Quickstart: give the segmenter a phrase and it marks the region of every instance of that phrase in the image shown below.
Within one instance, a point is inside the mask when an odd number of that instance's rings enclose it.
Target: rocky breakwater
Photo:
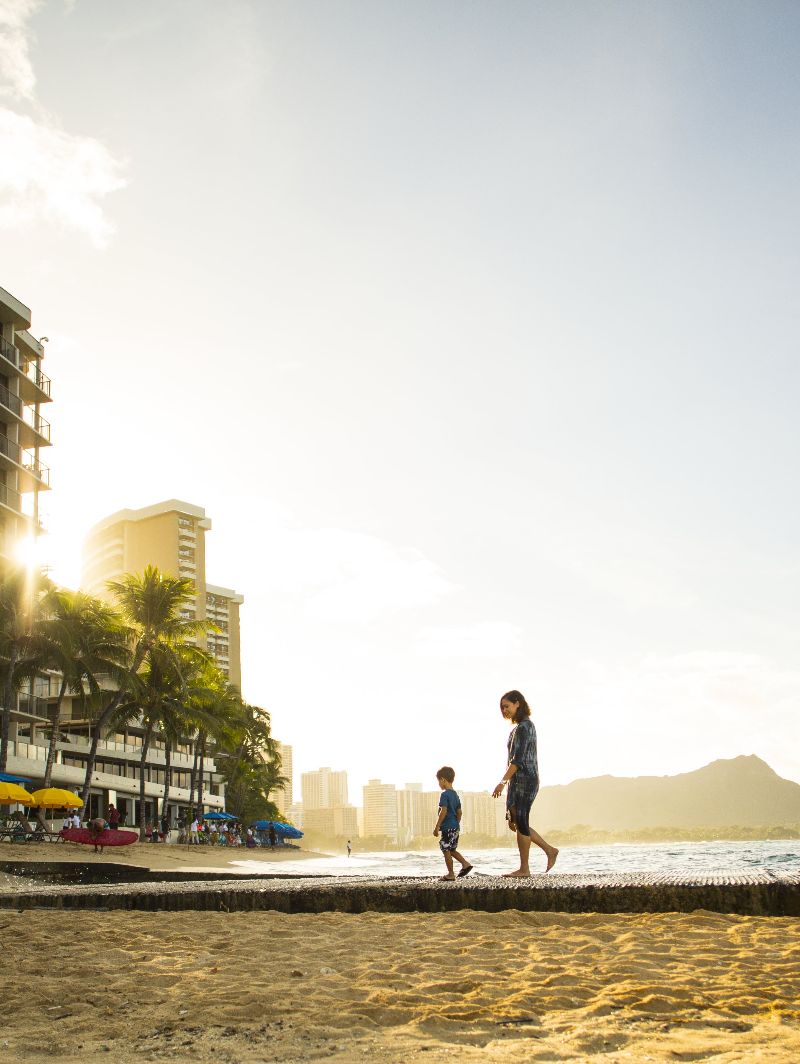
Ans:
[[[745,877],[694,877],[643,874],[625,876],[543,875],[514,880],[480,875],[448,884],[428,879],[303,877],[288,879],[211,881],[199,878],[104,883],[46,883],[32,887],[30,877],[15,890],[0,889],[0,907],[22,909],[37,907],[104,910],[117,909],[153,911],[201,910],[222,912],[272,910],[287,913],[360,912],[442,912],[468,909],[487,912],[510,910],[585,913],[689,912],[699,910],[762,916],[800,916],[800,875],[779,875],[761,871]]]

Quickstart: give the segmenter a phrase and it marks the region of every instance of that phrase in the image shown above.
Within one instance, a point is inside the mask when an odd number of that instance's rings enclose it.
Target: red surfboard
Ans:
[[[93,834],[88,828],[66,828],[61,831],[62,837],[67,841],[82,844],[104,846],[118,846],[129,845],[139,840],[138,832],[113,829],[105,829],[97,835]]]

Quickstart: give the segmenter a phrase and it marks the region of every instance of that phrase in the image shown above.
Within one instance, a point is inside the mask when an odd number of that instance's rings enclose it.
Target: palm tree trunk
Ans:
[[[16,666],[19,654],[19,647],[14,641],[10,648],[10,657],[8,662],[3,694],[2,727],[0,731],[0,771],[5,771],[7,767],[8,748],[10,725],[10,718],[12,710],[12,700],[14,692],[14,670]]]
[[[192,816],[195,806],[194,802],[199,753],[199,737],[194,743],[193,762],[190,778],[189,799],[189,812]]]
[[[85,777],[81,796],[83,804],[81,812],[81,820],[85,817],[92,777],[96,760],[97,751],[102,732],[122,698],[122,691],[116,692],[91,729],[90,733],[91,737],[90,748],[86,764]]]
[[[172,765],[171,764],[171,743],[168,737],[165,735],[165,773],[164,792],[162,810],[162,816],[167,815],[169,795],[171,784]]]
[[[204,766],[205,746],[206,738],[205,733],[201,733],[202,737],[200,743],[198,782],[198,792],[197,811],[201,816],[204,810],[203,799],[203,786]]]
[[[44,789],[50,787],[51,783],[52,770],[54,762],[58,735],[61,708],[68,684],[67,678],[63,678],[60,688],[57,703],[55,708],[54,717],[51,727],[48,748],[43,785]]]
[[[139,842],[144,842],[145,836],[145,763],[147,760],[147,752],[150,746],[150,742],[153,732],[153,725],[148,725],[145,732],[145,736],[141,741],[141,756],[139,759]]]
[[[113,695],[109,702],[96,721],[91,730],[91,742],[82,794],[83,808],[80,816],[83,820],[88,802],[89,793],[98,744],[103,729],[122,700],[124,691],[121,686]],[[131,677],[135,676],[142,663],[146,649],[145,645],[141,644],[136,649],[129,671]]]

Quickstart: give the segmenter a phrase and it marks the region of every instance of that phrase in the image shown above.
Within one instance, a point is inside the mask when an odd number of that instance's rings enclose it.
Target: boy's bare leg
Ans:
[[[468,859],[461,854],[456,850],[452,850],[452,857],[454,858],[461,864],[462,868],[467,867],[472,867]]]
[[[443,854],[447,869],[447,875],[442,879],[452,880],[455,878],[454,874],[453,857],[450,851],[444,850]]]

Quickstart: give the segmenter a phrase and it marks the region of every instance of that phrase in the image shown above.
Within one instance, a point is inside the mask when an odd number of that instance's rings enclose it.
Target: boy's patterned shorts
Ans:
[[[442,852],[456,850],[458,844],[460,832],[460,828],[441,829],[440,836],[439,845]]]

